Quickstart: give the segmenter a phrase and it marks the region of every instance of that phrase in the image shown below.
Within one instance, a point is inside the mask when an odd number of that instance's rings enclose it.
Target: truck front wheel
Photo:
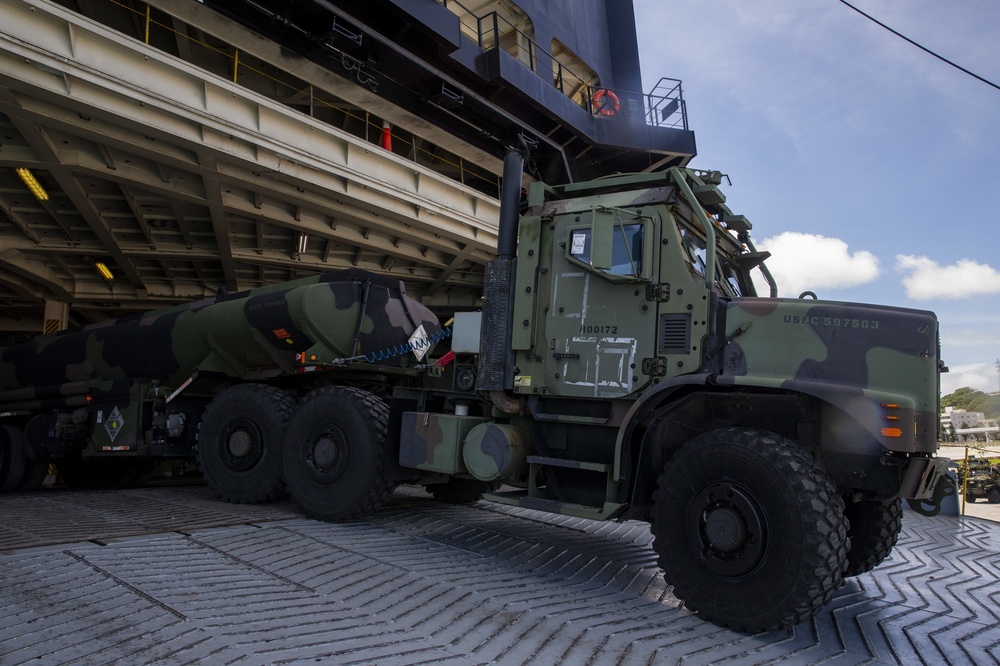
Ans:
[[[285,437],[284,466],[288,488],[297,503],[307,515],[329,521],[359,518],[374,512],[387,501],[394,487],[385,477],[385,467],[388,406],[376,396],[364,390],[348,387],[325,387],[313,391],[304,398],[295,412]]]
[[[285,495],[282,465],[281,443],[294,402],[290,395],[272,386],[259,384],[242,384],[225,389],[214,398],[204,412],[199,439],[199,465],[210,488],[224,501],[236,503],[259,503],[273,500]]]
[[[989,503],[995,504],[1000,503],[1000,487],[994,486],[988,489],[986,493],[986,497]]]
[[[655,492],[652,516],[653,544],[666,580],[688,609],[719,625],[743,631],[754,632],[789,626],[815,615],[841,584],[845,568],[848,540],[842,498],[820,464],[793,443],[773,433],[729,427],[705,433],[689,442],[666,463]]]

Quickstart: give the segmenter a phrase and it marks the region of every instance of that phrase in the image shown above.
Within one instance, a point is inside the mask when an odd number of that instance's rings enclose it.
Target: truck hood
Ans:
[[[934,312],[886,306],[800,299],[744,298],[728,303],[725,316],[726,344],[718,381],[725,384],[762,386],[785,389],[814,396],[845,410],[883,443],[888,450],[932,453],[937,447],[939,378],[938,361],[938,322]]]

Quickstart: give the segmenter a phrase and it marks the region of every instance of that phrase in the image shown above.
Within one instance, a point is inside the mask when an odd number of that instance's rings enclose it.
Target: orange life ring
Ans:
[[[602,89],[596,92],[593,97],[594,114],[609,117],[613,116],[621,109],[620,101],[616,94],[610,90]]]

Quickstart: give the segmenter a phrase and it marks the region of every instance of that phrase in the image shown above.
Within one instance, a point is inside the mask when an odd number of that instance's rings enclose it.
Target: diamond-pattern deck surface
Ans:
[[[786,631],[746,635],[715,627],[682,608],[658,572],[645,523],[600,523],[480,503],[460,507],[438,503],[418,489],[399,489],[388,507],[366,520],[332,525],[302,518],[289,502],[259,506],[228,505],[214,500],[202,486],[109,491],[44,491],[3,496],[0,506],[0,664],[316,664],[761,664],[1000,664],[1000,525],[976,518],[925,517],[907,511],[899,545],[876,571],[848,580],[818,617]]]

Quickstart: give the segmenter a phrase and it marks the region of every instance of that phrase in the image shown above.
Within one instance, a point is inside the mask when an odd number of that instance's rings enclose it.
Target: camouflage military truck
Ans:
[[[458,314],[446,327],[386,279],[354,273],[263,289],[35,341],[0,352],[0,391],[6,476],[19,477],[11,452],[23,448],[33,465],[53,460],[80,466],[197,451],[208,482],[225,500],[258,502],[287,490],[307,514],[329,521],[356,518],[378,510],[398,483],[421,484],[442,501],[467,502],[479,499],[598,520],[648,520],[664,577],[687,607],[721,625],[751,632],[788,626],[816,614],[846,577],[866,572],[886,558],[898,539],[904,498],[927,513],[937,510],[944,492],[947,461],[936,458],[939,358],[936,318],[932,312],[803,298],[779,300],[764,261],[749,239],[750,223],[726,207],[719,174],[675,168],[663,173],[624,175],[557,187],[532,182],[524,202],[517,186],[502,192],[498,257],[487,266],[482,312]],[[504,183],[520,183],[522,155],[513,149],[505,162]],[[759,297],[750,276],[756,270],[770,286],[770,296]]]
[[[990,503],[1000,503],[1000,469],[988,461],[969,460],[967,474],[963,468],[959,486],[963,488],[968,502],[974,502],[978,499],[985,499]]]

